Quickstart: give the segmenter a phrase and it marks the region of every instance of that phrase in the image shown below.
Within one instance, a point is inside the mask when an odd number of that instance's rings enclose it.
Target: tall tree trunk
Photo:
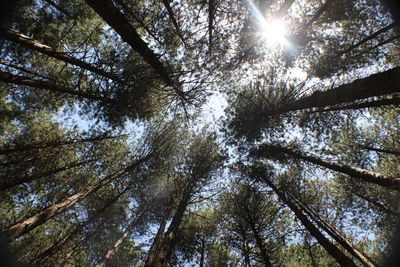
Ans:
[[[171,222],[161,241],[157,251],[151,259],[149,256],[144,266],[146,267],[159,266],[165,266],[169,259],[171,253],[176,243],[176,238],[182,218],[192,195],[193,182],[189,181],[186,187],[183,195],[181,199],[175,212]]]
[[[67,243],[87,226],[93,224],[103,213],[106,210],[111,206],[116,203],[121,196],[128,191],[133,183],[128,185],[124,190],[111,199],[101,208],[94,213],[89,219],[75,227],[75,229],[57,241],[50,247],[44,251],[32,260],[30,262],[31,265],[35,265],[42,266],[45,261],[55,253],[60,250],[61,250],[63,246]]]
[[[26,151],[34,149],[42,149],[52,147],[56,147],[66,145],[71,145],[83,143],[88,142],[94,142],[101,141],[109,139],[119,138],[123,136],[111,136],[103,134],[100,134],[102,135],[85,138],[78,139],[74,139],[59,141],[60,140],[41,143],[36,143],[19,145],[11,146],[6,146],[2,148],[0,148],[0,155],[9,154],[9,153]]]
[[[303,225],[318,242],[333,258],[335,258],[338,263],[342,266],[357,266],[353,262],[351,258],[350,258],[340,250],[328,239],[324,235],[307,217],[303,212],[301,208],[296,205],[290,198],[288,198],[286,194],[275,186],[272,182],[265,178],[259,178],[263,181],[269,186],[273,189],[273,190],[284,203],[295,213],[296,217],[300,220]]]
[[[69,18],[71,18],[71,16],[66,11],[53,1],[51,0],[43,0],[46,2],[50,5],[54,7],[57,10],[64,15]]]
[[[136,225],[138,221],[142,218],[146,211],[146,209],[144,209],[138,214],[126,228],[125,230],[111,248],[107,251],[102,259],[99,263],[94,266],[97,267],[106,267],[106,265],[111,259],[115,254],[122,243],[132,232],[133,229]]]
[[[53,48],[39,42],[38,41],[15,30],[9,29],[4,29],[5,34],[4,37],[8,40],[19,44],[24,47],[41,53],[46,55],[63,61],[72,65],[74,65],[87,70],[91,71],[91,72],[120,83],[124,84],[125,82],[120,79],[113,74],[100,69],[93,65],[85,62],[67,54],[67,53],[57,51]]]
[[[171,207],[168,207],[164,212],[164,213],[163,217],[161,221],[155,237],[151,246],[148,252],[148,254],[145,265],[146,264],[151,267],[151,266],[155,261],[155,259],[159,250],[165,230],[168,219],[170,215],[171,209]]]
[[[22,220],[10,226],[6,229],[5,234],[7,236],[8,242],[11,242],[17,238],[23,235],[28,233],[32,230],[46,222],[56,216],[64,212],[69,209],[92,193],[116,179],[121,177],[125,175],[149,159],[151,155],[150,155],[138,160],[127,167],[112,174],[106,177],[97,183],[88,187],[82,191],[75,194],[65,199],[58,203],[49,206],[38,213],[28,218]]]
[[[65,166],[56,168],[46,172],[28,176],[9,178],[4,178],[0,180],[0,192],[11,188],[18,185],[25,183],[29,183],[36,180],[53,175],[58,173],[90,163],[95,161],[98,159],[93,159],[89,160],[81,161],[76,161],[69,164]]]
[[[258,151],[261,156],[265,153],[267,155],[271,153],[281,153],[286,154],[295,159],[299,159],[321,166],[325,167],[332,170],[346,174],[354,178],[363,180],[364,181],[399,191],[400,191],[400,179],[379,173],[359,168],[356,168],[345,165],[339,163],[321,159],[317,157],[305,154],[301,152],[294,151],[284,147],[273,145],[261,145]]]
[[[137,32],[135,28],[129,23],[121,12],[113,5],[112,1],[106,0],[85,0],[88,5],[112,28],[121,36],[122,40],[130,45],[134,51],[135,51],[149,64],[158,75],[165,83],[167,85],[177,89],[177,85],[171,77],[165,65],[159,60],[159,56],[150,49],[146,42],[143,41],[140,36]],[[179,90],[175,90],[180,92],[180,94],[184,94]]]
[[[400,212],[397,212],[385,206],[385,205],[362,194],[355,192],[354,194],[360,198],[376,206],[382,210],[390,214],[395,216],[400,217]]]
[[[205,257],[205,239],[203,235],[201,238],[200,256],[199,267],[204,267]]]
[[[371,146],[365,145],[361,145],[360,148],[366,150],[378,152],[383,153],[390,154],[398,156],[400,156],[400,151],[384,149],[376,148]]]
[[[368,108],[375,108],[384,106],[389,105],[400,105],[400,97],[391,97],[393,98],[376,100],[367,101],[359,103],[350,104],[337,107],[335,107],[313,111],[310,113],[315,113],[332,111],[351,110],[361,109]]]
[[[327,0],[317,11],[309,21],[302,26],[298,34],[299,38],[304,39],[304,36],[305,38],[307,32],[313,23],[318,20],[318,19],[322,14],[328,10],[335,0]]]
[[[169,15],[171,21],[174,26],[177,33],[179,37],[183,43],[185,46],[186,44],[186,42],[182,34],[177,21],[175,17],[175,15],[172,9],[172,8],[169,3],[169,0],[162,0],[162,2],[165,8],[166,8]]]
[[[391,94],[400,92],[400,66],[392,69],[371,75],[365,78],[358,79],[350,83],[346,84],[324,91],[317,91],[309,96],[303,97],[290,103],[286,103],[279,106],[274,110],[272,110],[266,115],[275,115],[292,111],[337,105],[371,97]]]
[[[253,223],[252,222],[251,227],[252,231],[256,241],[257,247],[259,248],[263,262],[266,267],[271,267],[272,265],[272,263],[271,263],[266,249],[263,241],[258,230],[256,228],[255,224]]]
[[[4,72],[0,71],[0,81],[13,84],[26,86],[34,88],[47,90],[53,92],[72,95],[75,96],[93,101],[98,101],[110,104],[118,104],[113,100],[104,96],[100,96],[95,93],[90,93],[79,91],[59,85],[53,82],[46,81],[34,79],[29,78],[29,77],[14,75],[8,72]]]
[[[373,39],[379,35],[395,27],[397,25],[394,23],[392,23],[387,26],[373,33],[355,44],[351,46],[347,49],[339,53],[336,57],[339,57],[353,50],[361,45],[366,42]]]
[[[251,263],[249,250],[248,245],[246,240],[246,236],[247,235],[243,234],[242,247],[242,251],[244,259],[244,263],[243,266],[246,267],[251,267]]]
[[[364,266],[371,267],[375,267],[376,265],[361,251],[357,248],[335,228],[331,224],[321,217],[313,210],[303,203],[297,198],[293,195],[290,194],[292,201],[297,203],[302,210],[320,227],[342,246],[348,252],[359,260]]]
[[[277,12],[275,13],[274,17],[279,19],[287,15],[288,11],[295,1],[296,0],[285,0],[285,1],[281,6]]]

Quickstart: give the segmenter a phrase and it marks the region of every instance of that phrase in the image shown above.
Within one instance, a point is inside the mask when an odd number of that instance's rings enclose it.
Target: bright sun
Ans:
[[[272,46],[281,45],[286,45],[288,42],[286,38],[286,32],[287,34],[286,26],[284,22],[280,20],[276,20],[268,21],[263,20],[260,26],[261,28],[261,33],[262,39],[266,41],[267,44]]]

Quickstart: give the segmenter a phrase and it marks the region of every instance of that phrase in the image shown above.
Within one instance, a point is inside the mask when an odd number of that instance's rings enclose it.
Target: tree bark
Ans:
[[[99,263],[94,266],[97,267],[106,267],[107,264],[115,254],[122,243],[131,233],[133,229],[136,225],[137,223],[142,217],[146,211],[147,210],[142,210],[136,217],[127,227],[125,230],[110,249],[108,250],[102,259]]]
[[[109,201],[101,208],[94,213],[94,215],[84,222],[75,227],[75,229],[57,241],[50,247],[44,251],[32,260],[29,264],[36,266],[42,266],[45,261],[55,253],[60,250],[61,250],[64,245],[70,240],[74,237],[88,225],[90,225],[102,215],[102,213],[115,203],[116,203],[121,196],[131,188],[129,184],[124,190]]]
[[[293,201],[297,203],[302,209],[312,220],[335,240],[347,251],[352,255],[358,259],[364,266],[369,267],[375,267],[376,265],[361,251],[357,248],[346,238],[336,229],[328,222],[317,214],[316,212],[300,201],[299,199],[292,195],[290,195]]]
[[[8,227],[5,231],[6,239],[10,242],[23,235],[28,233],[32,230],[53,218],[69,209],[92,193],[98,190],[102,187],[108,184],[114,180],[123,176],[137,167],[149,159],[151,155],[149,155],[136,161],[127,167],[121,170],[117,171],[112,174],[107,176],[103,179],[97,183],[88,187],[82,191],[75,194],[65,199],[58,203],[49,206],[38,213],[28,218],[22,220]]]
[[[397,25],[394,23],[392,23],[387,26],[373,33],[355,44],[351,46],[347,49],[341,52],[336,56],[337,58],[349,52],[358,47],[362,44],[368,41],[373,39],[379,35],[395,27]]]
[[[1,179],[0,184],[0,192],[6,190],[7,190],[15,186],[25,183],[29,183],[36,180],[56,174],[64,171],[84,165],[93,162],[98,159],[92,159],[90,160],[80,161],[76,161],[68,165],[61,167],[56,168],[46,172],[33,175],[29,176],[17,177],[11,178]]]
[[[251,226],[253,234],[256,240],[256,243],[258,247],[260,250],[262,259],[266,267],[271,267],[272,265],[272,263],[271,263],[266,249],[264,245],[264,243],[259,233],[256,228],[255,224],[253,223]]]
[[[364,102],[351,104],[342,106],[329,108],[327,109],[322,109],[314,111],[310,113],[315,113],[333,111],[349,110],[352,109],[352,110],[368,108],[375,108],[384,106],[389,105],[400,105],[400,97],[393,97],[393,98],[377,100],[367,101]]]
[[[20,145],[12,146],[6,146],[2,148],[0,148],[0,155],[3,155],[15,152],[19,152],[26,151],[34,149],[42,149],[52,147],[56,147],[66,145],[81,144],[79,143],[91,142],[102,141],[104,140],[118,138],[122,136],[110,136],[102,134],[102,135],[92,137],[77,139],[73,139],[62,141],[53,141],[45,143],[36,143]]]
[[[110,104],[117,104],[115,101],[109,98],[95,94],[78,91],[59,85],[53,82],[46,81],[34,79],[28,78],[30,77],[20,76],[14,75],[8,72],[4,72],[0,71],[0,81],[13,84],[19,85],[26,86],[39,89],[44,89],[49,91],[58,93],[67,94],[83,98],[93,101],[98,101]]]
[[[272,110],[266,115],[273,115],[285,113],[292,111],[337,105],[371,97],[391,94],[400,92],[400,66],[392,69],[371,75],[365,78],[358,79],[350,83],[346,84],[324,91],[317,91],[309,96],[301,98],[290,103],[283,104],[279,106],[274,110]]]
[[[169,259],[171,252],[174,247],[176,243],[176,238],[182,218],[192,195],[193,182],[191,180],[186,187],[183,195],[181,199],[175,212],[171,222],[167,230],[163,236],[157,250],[151,258],[149,257],[144,266],[146,267],[161,266],[165,266]]]
[[[164,82],[169,86],[176,88],[176,84],[170,76],[165,65],[159,60],[159,56],[153,52],[145,42],[141,38],[134,27],[129,23],[121,12],[115,7],[111,1],[107,0],[85,0],[88,5],[112,28],[121,36],[122,40],[130,45],[153,69]]]
[[[333,258],[335,258],[338,263],[342,266],[356,266],[353,261],[333,244],[330,240],[326,238],[320,230],[315,226],[313,224],[307,217],[303,212],[301,208],[299,207],[287,197],[285,193],[276,187],[272,182],[265,178],[260,179],[265,182],[269,186],[270,186],[273,190],[284,203],[295,213],[296,217],[300,220],[303,225],[318,242]]]
[[[174,26],[177,33],[179,37],[183,43],[185,46],[186,44],[186,42],[182,34],[177,21],[175,17],[175,15],[173,11],[171,6],[170,5],[168,0],[162,0],[162,2],[165,8],[166,8],[169,15],[171,21]]]
[[[113,74],[100,69],[91,64],[85,62],[67,54],[67,53],[57,51],[53,48],[39,42],[38,41],[15,30],[9,29],[4,29],[5,34],[4,37],[8,40],[19,44],[24,47],[41,53],[51,57],[79,67],[90,71],[91,72],[120,83],[124,84],[125,82],[120,79]]]
[[[361,149],[372,151],[383,153],[390,154],[398,156],[400,156],[400,151],[384,149],[377,148],[365,145],[360,146]]]
[[[291,157],[295,159],[300,159],[341,173],[349,175],[353,178],[360,179],[367,182],[375,184],[395,190],[400,191],[400,178],[398,178],[367,170],[359,168],[356,168],[330,161],[321,159],[317,157],[309,155],[286,148],[280,146],[272,145],[262,145],[258,150],[259,153],[268,155],[269,153],[273,152],[286,154]]]

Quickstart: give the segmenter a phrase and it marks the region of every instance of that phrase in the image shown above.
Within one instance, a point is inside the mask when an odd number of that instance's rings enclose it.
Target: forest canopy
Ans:
[[[394,12],[378,0],[96,0],[16,0],[14,13],[0,28],[0,236],[18,263],[28,266],[142,266],[146,267],[177,266],[383,266],[393,250],[392,241],[400,215],[400,26]]]

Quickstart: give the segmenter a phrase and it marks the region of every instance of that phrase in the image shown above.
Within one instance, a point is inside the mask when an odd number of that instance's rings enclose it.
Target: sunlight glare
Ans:
[[[269,22],[264,20],[261,24],[261,33],[262,39],[264,39],[267,43],[268,44],[273,46],[278,45],[286,45],[288,42],[286,38],[286,34],[287,32],[285,23],[282,21],[277,19]]]

